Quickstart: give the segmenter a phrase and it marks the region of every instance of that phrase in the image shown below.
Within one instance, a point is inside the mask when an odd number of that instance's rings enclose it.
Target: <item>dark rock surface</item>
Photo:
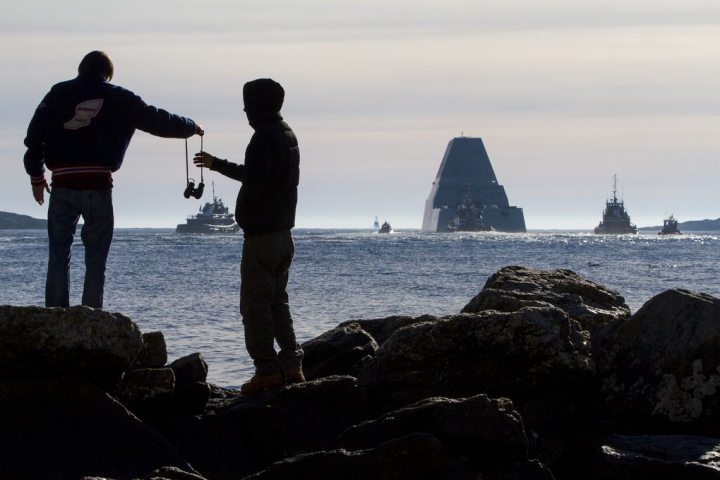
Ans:
[[[377,344],[373,337],[363,329],[359,323],[351,322],[339,326],[303,344],[305,355],[303,361],[303,368],[306,378],[310,380],[338,374],[356,373],[362,368],[364,359],[368,357],[374,357],[378,348]]]
[[[161,368],[166,364],[168,359],[167,352],[167,348],[164,337],[163,332],[150,332],[142,334],[143,345],[135,360],[134,368]]]
[[[365,480],[363,479],[385,479],[383,480],[446,478],[446,462],[441,442],[428,434],[416,433],[400,438],[395,438],[366,450],[348,451],[342,449],[312,453],[290,458],[273,464],[262,472],[246,477],[247,480],[285,480],[289,478],[315,479],[328,478]]]
[[[462,313],[472,313],[487,310],[496,310],[504,312],[517,311],[524,307],[539,307],[549,304],[561,309],[573,320],[579,322],[582,329],[591,331],[600,326],[623,319],[629,318],[630,312],[623,296],[601,285],[584,279],[570,270],[560,269],[540,271],[518,266],[510,266],[502,269],[488,279],[482,291],[463,308]]]
[[[652,298],[632,318],[622,296],[566,270],[539,271],[515,266],[499,270],[461,312],[442,316],[395,316],[382,319],[350,320],[304,344],[307,382],[248,395],[206,383],[208,367],[199,352],[168,363],[164,340],[158,331],[141,336],[135,324],[124,316],[85,308],[0,307],[0,478],[217,479],[343,478],[442,479],[621,479],[720,478],[720,450],[717,388],[720,384],[720,299],[699,293],[671,289]]]
[[[85,377],[104,387],[111,387],[117,384],[126,370],[132,365],[142,346],[141,333],[136,324],[123,315],[85,307],[57,308],[25,307],[12,307],[0,305],[0,379],[74,375]]]
[[[611,325],[597,335],[593,347],[602,381],[602,391],[608,405],[616,411],[645,418],[654,417],[677,423],[696,423],[701,427],[720,432],[720,335],[720,299],[708,295],[681,290],[669,290],[652,298],[627,321]]]
[[[614,479],[624,479],[628,478],[653,480],[662,479],[694,479],[703,480],[720,479],[720,439],[682,435],[644,435],[638,436],[610,435],[604,441],[598,456],[596,470],[599,478]]]
[[[565,313],[555,308],[546,306],[539,308],[525,308],[517,312],[501,313],[495,311],[483,312],[476,315],[462,314],[414,324],[397,330],[379,349],[365,381],[374,388],[395,391],[422,388],[437,389],[459,395],[485,392],[494,395],[506,395],[525,392],[547,382],[574,381],[591,376],[595,368],[588,358],[589,346],[579,331],[576,323],[570,321]]]
[[[144,476],[149,472],[164,466],[173,466],[189,472],[195,472],[173,445],[150,426],[140,421],[118,402],[93,383],[78,377],[61,377],[52,379],[0,382],[0,478],[18,480],[37,480],[68,479],[92,476],[120,479],[131,479]]]

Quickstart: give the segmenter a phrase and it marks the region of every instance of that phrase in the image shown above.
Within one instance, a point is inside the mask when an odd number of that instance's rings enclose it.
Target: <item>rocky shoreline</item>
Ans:
[[[632,316],[621,295],[566,270],[539,271],[510,265],[495,273],[461,312],[440,317],[427,316],[348,321],[304,344],[306,382],[247,396],[207,383],[207,368],[200,352],[169,363],[162,332],[141,333],[135,323],[124,315],[75,306],[68,309],[0,306],[0,479],[284,479],[288,478],[401,479],[720,479],[720,298],[682,290],[669,290],[654,297]]]

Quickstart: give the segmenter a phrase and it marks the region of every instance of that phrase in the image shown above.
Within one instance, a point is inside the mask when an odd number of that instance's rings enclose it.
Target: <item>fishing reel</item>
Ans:
[[[195,188],[195,180],[189,177],[189,160],[187,139],[185,139],[186,172],[186,178],[187,184],[183,194],[186,199],[189,199],[191,196],[199,200],[202,196],[204,191],[203,168],[201,166],[201,177],[200,182],[197,188]],[[201,152],[203,149],[203,136],[201,136]]]
[[[201,181],[196,189],[194,181],[195,180],[189,179],[188,183],[185,189],[183,194],[186,199],[189,199],[191,196],[197,199],[199,199],[202,197],[204,189],[205,184]]]

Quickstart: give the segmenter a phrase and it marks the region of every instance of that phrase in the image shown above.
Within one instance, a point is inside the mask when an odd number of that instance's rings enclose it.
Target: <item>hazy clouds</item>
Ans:
[[[242,115],[240,92],[245,80],[270,76],[283,84],[288,94],[283,112],[300,139],[302,156],[299,227],[370,227],[375,214],[400,228],[419,228],[426,199],[448,141],[462,133],[483,138],[499,180],[505,186],[512,204],[523,208],[529,228],[593,228],[599,220],[616,173],[630,213],[637,224],[658,224],[672,212],[682,220],[720,217],[720,197],[713,192],[719,175],[720,39],[720,1],[668,2],[472,1],[416,2],[387,0],[382,2],[303,1],[232,2],[134,1],[105,5],[98,2],[27,2],[5,7],[0,23],[2,74],[0,153],[10,185],[0,193],[0,210],[44,217],[45,209],[34,205],[22,163],[24,133],[35,106],[53,83],[73,77],[81,57],[92,49],[106,49],[116,64],[115,82],[138,93],[149,103],[198,120],[206,129],[205,149],[217,155],[239,161],[251,132]],[[115,180],[116,212],[119,226],[173,226],[198,207],[181,197],[185,176],[183,141],[153,138],[139,131]],[[233,203],[238,185],[213,173],[205,174],[228,203]],[[192,138],[191,153],[200,142]]]

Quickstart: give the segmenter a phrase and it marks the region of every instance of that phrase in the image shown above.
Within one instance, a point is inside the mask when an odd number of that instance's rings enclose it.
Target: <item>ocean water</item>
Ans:
[[[392,315],[455,314],[482,288],[487,278],[503,266],[514,265],[543,269],[566,268],[621,293],[633,313],[655,295],[673,287],[720,296],[720,234],[601,236],[583,232],[532,232],[524,234],[478,233],[425,234],[411,229],[384,235],[369,231],[295,229],[296,253],[288,289],[299,342],[310,340],[346,320],[380,318]],[[253,368],[245,349],[239,310],[239,266],[243,235],[180,235],[169,229],[118,229],[115,236],[108,263],[104,309],[119,312],[135,320],[142,332],[163,331],[171,360],[199,351],[209,364],[209,382],[234,389],[252,376]],[[0,305],[43,305],[47,255],[46,231],[0,231]],[[79,304],[84,272],[83,248],[78,236],[73,248],[71,304]]]

